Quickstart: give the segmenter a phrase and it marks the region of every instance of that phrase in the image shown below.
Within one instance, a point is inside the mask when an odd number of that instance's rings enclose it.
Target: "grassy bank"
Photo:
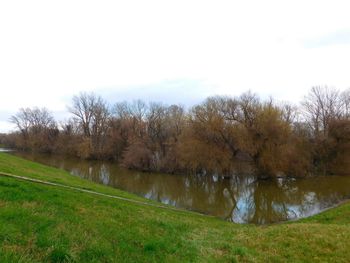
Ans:
[[[145,206],[128,202],[51,186],[43,185],[0,176],[0,262],[165,262],[337,262],[350,262],[350,202],[316,216],[295,222],[268,226],[241,225],[229,223],[218,219],[184,211],[177,211]],[[0,171],[92,190],[142,201],[146,200],[131,194],[74,177],[64,171],[24,160],[4,153],[0,153]]]

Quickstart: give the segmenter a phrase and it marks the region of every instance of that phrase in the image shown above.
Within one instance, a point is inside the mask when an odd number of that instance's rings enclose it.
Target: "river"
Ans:
[[[162,203],[219,217],[232,222],[243,223],[265,224],[305,217],[315,214],[350,197],[350,177],[342,176],[323,176],[300,179],[281,178],[261,181],[256,180],[253,176],[246,174],[238,174],[229,179],[219,175],[174,175],[155,173],[146,173],[124,169],[114,163],[103,161],[90,161],[57,155],[49,155],[17,152],[13,152],[15,155],[44,164],[66,170],[73,175],[101,184],[107,185],[133,193],[146,198],[158,201]]]

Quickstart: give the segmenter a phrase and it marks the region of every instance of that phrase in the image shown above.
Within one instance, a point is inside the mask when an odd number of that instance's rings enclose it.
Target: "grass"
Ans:
[[[218,219],[184,211],[177,211],[145,206],[67,189],[28,182],[0,176],[0,262],[350,262],[350,202],[315,216],[294,222],[267,226],[241,225],[229,223]],[[74,177],[65,171],[31,162],[5,153],[0,153],[0,171],[79,187],[138,200],[146,200],[134,195],[115,189],[100,185]]]

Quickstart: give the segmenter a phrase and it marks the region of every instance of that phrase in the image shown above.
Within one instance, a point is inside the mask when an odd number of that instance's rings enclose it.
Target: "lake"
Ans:
[[[299,179],[281,178],[259,181],[247,173],[239,173],[230,178],[217,175],[174,175],[155,173],[146,173],[124,169],[113,163],[105,161],[90,161],[58,155],[50,155],[19,152],[13,152],[15,155],[44,164],[66,170],[73,175],[101,184],[107,185],[133,193],[146,198],[177,207],[215,216],[232,222],[243,223],[265,224],[297,219],[315,214],[344,200],[350,198],[350,177],[342,176],[323,176]]]

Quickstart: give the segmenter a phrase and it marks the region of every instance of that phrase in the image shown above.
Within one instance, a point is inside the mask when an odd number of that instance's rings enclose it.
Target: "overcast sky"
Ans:
[[[11,127],[6,120],[21,107],[33,106],[48,107],[59,118],[65,118],[66,106],[73,95],[81,91],[95,91],[111,101],[141,99],[188,105],[199,102],[207,96],[220,94],[237,95],[249,89],[263,96],[273,96],[280,100],[299,101],[313,85],[330,85],[342,90],[350,87],[350,1],[295,0],[291,1],[276,0],[234,1],[151,0],[129,1],[56,1],[14,0],[0,2],[0,131],[8,131]]]

